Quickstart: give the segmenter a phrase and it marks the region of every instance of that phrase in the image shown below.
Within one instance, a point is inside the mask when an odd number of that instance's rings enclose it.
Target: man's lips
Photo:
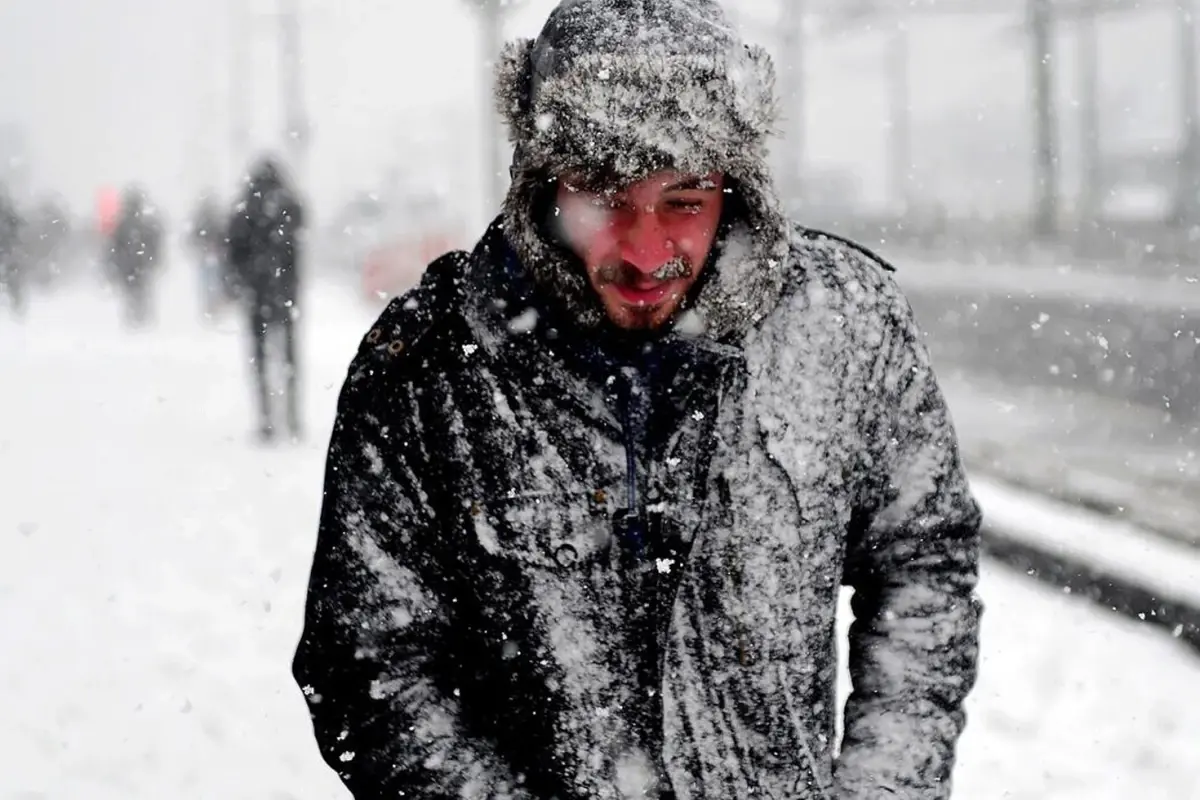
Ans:
[[[628,304],[650,306],[657,305],[665,300],[671,292],[673,281],[666,281],[640,286],[628,284],[611,284],[622,300]]]

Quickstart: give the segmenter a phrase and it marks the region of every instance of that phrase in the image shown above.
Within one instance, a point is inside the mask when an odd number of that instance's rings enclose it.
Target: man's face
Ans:
[[[692,175],[666,170],[618,190],[601,191],[577,185],[568,177],[559,180],[557,195],[558,224],[572,250],[583,261],[590,282],[612,323],[626,330],[651,330],[670,320],[707,261],[715,237],[724,202],[722,174]]]

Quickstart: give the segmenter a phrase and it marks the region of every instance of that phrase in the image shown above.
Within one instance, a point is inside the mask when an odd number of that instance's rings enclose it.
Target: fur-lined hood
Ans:
[[[565,0],[554,10],[537,40],[521,39],[506,45],[497,63],[495,97],[515,145],[511,187],[504,205],[504,227],[508,239],[537,283],[581,325],[595,328],[605,317],[580,265],[547,231],[548,195],[557,177],[570,170],[632,181],[666,168],[695,173],[722,171],[736,188],[738,213],[726,227],[684,316],[687,330],[718,338],[743,332],[763,318],[777,302],[783,286],[790,227],[782,215],[768,169],[768,143],[777,118],[774,67],[765,49],[742,44],[713,0]]]

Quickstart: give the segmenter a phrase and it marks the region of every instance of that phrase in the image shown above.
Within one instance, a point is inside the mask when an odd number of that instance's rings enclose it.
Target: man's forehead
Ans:
[[[719,171],[703,174],[666,170],[636,180],[618,179],[608,176],[589,175],[583,172],[569,172],[561,178],[567,190],[601,194],[616,194],[643,189],[649,189],[663,192],[682,191],[717,191],[723,186],[723,176]]]

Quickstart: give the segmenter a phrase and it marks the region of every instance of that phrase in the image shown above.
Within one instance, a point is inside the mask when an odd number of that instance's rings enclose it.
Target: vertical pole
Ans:
[[[1034,234],[1043,238],[1051,238],[1057,233],[1059,193],[1058,176],[1057,125],[1054,92],[1053,29],[1052,0],[1028,0],[1028,23],[1030,31],[1030,47],[1035,124],[1035,175],[1036,197],[1034,213]]]
[[[194,68],[200,89],[198,108],[198,117],[191,132],[191,140],[189,144],[192,154],[189,164],[189,179],[193,189],[204,191],[212,184],[213,176],[218,173],[219,167],[217,151],[218,136],[214,135],[215,121],[219,118],[214,81],[221,72],[213,70],[213,54],[220,51],[216,46],[219,40],[217,33],[221,26],[221,19],[211,16],[206,23]]]
[[[1101,154],[1100,116],[1098,74],[1099,69],[1096,12],[1094,8],[1081,8],[1076,28],[1077,50],[1079,76],[1080,114],[1081,180],[1079,211],[1080,222],[1093,223],[1098,215],[1103,194],[1106,190]]]
[[[245,168],[250,142],[250,117],[249,112],[253,73],[250,63],[249,39],[251,26],[245,0],[229,0],[228,27],[230,54],[229,73],[230,129],[230,159],[233,176],[240,176]]]
[[[1179,37],[1180,101],[1180,113],[1182,125],[1180,179],[1177,189],[1176,211],[1177,221],[1187,227],[1200,223],[1200,199],[1197,195],[1200,190],[1200,98],[1200,77],[1198,77],[1195,10],[1194,0],[1177,0],[1177,28]]]
[[[285,150],[297,189],[305,185],[307,164],[308,122],[303,95],[300,35],[300,0],[282,0],[279,16],[280,27],[282,104],[285,122]]]

